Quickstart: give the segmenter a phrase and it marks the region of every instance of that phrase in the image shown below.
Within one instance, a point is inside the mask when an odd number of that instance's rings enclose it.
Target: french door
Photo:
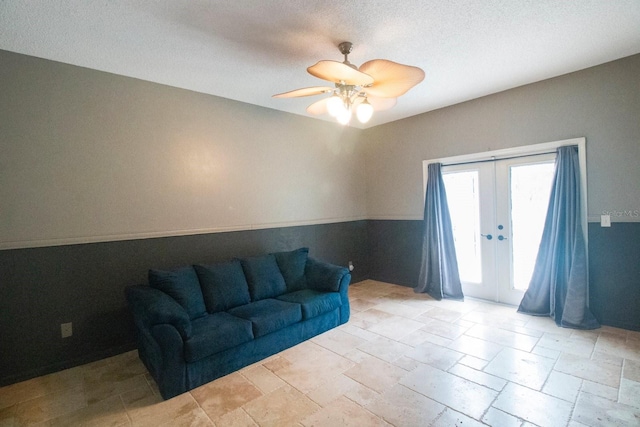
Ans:
[[[555,153],[534,156],[447,166],[442,167],[442,171],[452,223],[456,252],[464,295],[515,305],[519,304],[528,286],[533,270],[544,225],[553,177]]]

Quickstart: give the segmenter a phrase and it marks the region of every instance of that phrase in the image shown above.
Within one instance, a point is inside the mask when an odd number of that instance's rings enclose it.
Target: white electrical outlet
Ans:
[[[348,267],[349,271],[353,271],[354,270],[354,266],[352,262],[353,261],[349,261],[348,263]]]
[[[61,324],[61,337],[64,338],[71,337],[72,335],[72,324],[70,321],[69,323],[65,323]]]
[[[610,215],[606,214],[607,215],[601,215],[601,227],[611,227],[611,219]]]

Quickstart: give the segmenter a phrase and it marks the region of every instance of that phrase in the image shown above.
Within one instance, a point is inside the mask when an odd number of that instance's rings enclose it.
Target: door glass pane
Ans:
[[[554,163],[541,163],[510,167],[510,190],[512,245],[512,284],[515,289],[525,291],[528,287],[534,267],[545,221],[552,183],[554,170]]]
[[[454,172],[442,174],[447,196],[447,200],[451,218],[458,266],[461,281],[469,283],[482,283],[480,236],[479,222],[480,218],[478,171],[467,171],[463,172]]]

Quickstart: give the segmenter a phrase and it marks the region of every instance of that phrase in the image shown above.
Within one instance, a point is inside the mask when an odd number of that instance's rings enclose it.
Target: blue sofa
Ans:
[[[217,264],[188,266],[168,271],[149,270],[149,284],[126,287],[126,296],[133,315],[137,333],[139,356],[157,383],[163,398],[168,399],[258,361],[348,321],[350,312],[347,290],[351,278],[348,269],[319,261],[308,256],[308,248],[239,259]]]

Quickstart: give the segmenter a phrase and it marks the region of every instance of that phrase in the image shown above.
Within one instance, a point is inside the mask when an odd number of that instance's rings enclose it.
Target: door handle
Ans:
[[[482,234],[480,235],[487,238],[487,240],[492,240],[493,236],[490,234]]]
[[[502,241],[503,240],[507,240],[507,237],[502,236],[504,235],[499,235],[498,238],[498,240]]]

